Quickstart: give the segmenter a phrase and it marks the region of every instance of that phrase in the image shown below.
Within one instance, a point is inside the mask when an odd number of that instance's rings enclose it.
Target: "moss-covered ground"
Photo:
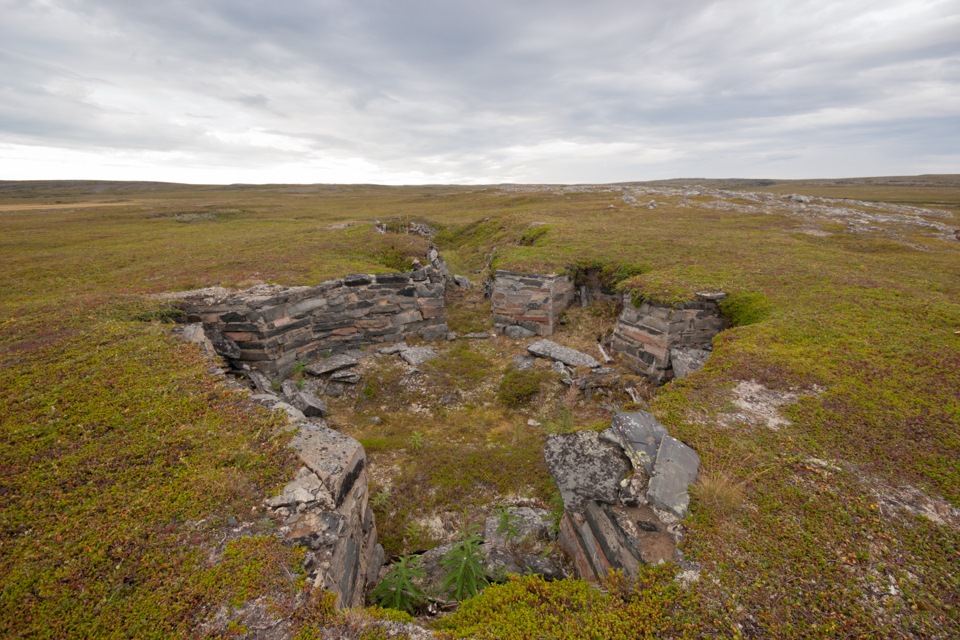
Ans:
[[[441,229],[436,241],[454,270],[480,282],[491,268],[537,271],[599,270],[635,296],[676,302],[703,288],[731,292],[728,311],[739,325],[721,335],[706,369],[660,390],[648,406],[675,434],[699,451],[705,475],[736,486],[734,500],[694,499],[686,522],[685,559],[698,565],[700,578],[680,588],[668,567],[646,576],[647,596],[624,584],[599,596],[584,585],[517,582],[490,589],[444,625],[444,634],[505,637],[537,611],[552,622],[521,638],[586,629],[612,630],[609,637],[640,637],[618,618],[640,619],[651,634],[792,637],[954,637],[960,634],[960,537],[955,510],[960,497],[960,241],[924,226],[878,220],[855,229],[841,220],[715,205],[707,193],[655,194],[656,208],[624,203],[622,187],[568,189],[337,186],[195,187],[141,183],[0,183],[0,637],[175,637],[204,634],[210,616],[264,593],[303,630],[347,624],[326,609],[297,608],[303,588],[297,551],[277,545],[256,507],[295,472],[280,422],[210,375],[199,353],[170,335],[164,310],[146,294],[217,284],[239,287],[259,281],[306,285],[346,273],[390,270],[425,247],[424,239],[373,232],[372,219],[393,218],[425,221]],[[470,510],[520,497],[548,504],[552,488],[538,451],[548,431],[597,426],[607,415],[599,403],[568,396],[547,372],[533,395],[514,404],[500,389],[505,367],[523,344],[499,340],[446,343],[416,383],[404,381],[386,358],[370,366],[358,392],[331,402],[334,425],[363,440],[370,454],[379,529],[391,554],[424,547],[448,520],[457,528]],[[954,177],[904,181],[758,184],[719,187],[933,207],[941,213],[907,215],[960,228],[960,186]],[[736,414],[734,388],[744,380],[799,397],[779,411],[790,423],[775,430]],[[556,340],[587,350],[610,325],[610,314],[599,307],[571,311]],[[463,332],[489,328],[488,309],[475,290],[451,300],[451,327]],[[730,192],[731,203],[754,202]]]

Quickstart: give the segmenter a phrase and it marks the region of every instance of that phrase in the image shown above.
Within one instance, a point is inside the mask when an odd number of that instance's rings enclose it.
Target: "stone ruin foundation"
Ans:
[[[560,314],[574,301],[576,288],[568,276],[555,274],[540,275],[536,274],[522,274],[498,269],[494,275],[491,299],[494,327],[495,332],[513,338],[545,337],[552,334],[557,324]]]
[[[661,384],[675,377],[683,377],[688,373],[701,367],[712,349],[712,339],[728,325],[719,308],[719,302],[727,296],[723,293],[696,293],[696,300],[672,307],[643,302],[636,307],[628,294],[624,295],[623,310],[618,318],[611,345],[613,351],[622,355],[630,368],[657,383]]]
[[[354,274],[314,286],[286,287],[275,285],[260,285],[245,291],[203,290],[182,295],[189,322],[200,322],[217,351],[237,369],[253,368],[275,379],[287,376],[298,362],[307,362],[321,355],[372,344],[394,342],[410,336],[431,340],[445,337],[447,332],[444,298],[448,269],[434,246],[427,254],[428,266],[405,273]]]

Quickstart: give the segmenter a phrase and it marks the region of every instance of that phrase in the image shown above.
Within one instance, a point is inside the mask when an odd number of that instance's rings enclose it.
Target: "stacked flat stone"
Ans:
[[[621,354],[629,367],[659,384],[668,381],[675,375],[670,351],[678,354],[678,370],[683,376],[701,367],[706,358],[703,352],[712,349],[712,339],[728,326],[720,311],[718,303],[726,296],[722,293],[699,293],[696,300],[675,306],[665,306],[644,302],[635,307],[629,295],[624,296],[624,308],[617,321],[611,347],[614,352]]]
[[[561,313],[573,302],[575,295],[575,286],[568,276],[555,274],[522,274],[498,269],[494,275],[491,299],[494,327],[495,332],[517,339],[551,335],[554,331]]]
[[[310,361],[326,352],[335,352],[370,344],[396,342],[408,336],[417,336],[427,340],[445,339],[447,332],[444,298],[447,270],[434,247],[428,254],[429,265],[411,272],[378,274],[355,274],[310,287],[286,287],[263,285],[241,292],[226,292],[220,297],[186,298],[187,311],[193,321],[202,321],[207,335],[218,337],[213,344],[236,368],[251,367],[271,377],[284,377],[290,373],[298,361]]]

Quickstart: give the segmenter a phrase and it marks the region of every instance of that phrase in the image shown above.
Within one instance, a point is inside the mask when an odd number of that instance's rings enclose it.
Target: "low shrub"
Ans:
[[[540,391],[542,383],[546,372],[534,369],[522,370],[512,369],[507,370],[502,379],[497,397],[504,406],[511,408],[519,408],[533,399]]]

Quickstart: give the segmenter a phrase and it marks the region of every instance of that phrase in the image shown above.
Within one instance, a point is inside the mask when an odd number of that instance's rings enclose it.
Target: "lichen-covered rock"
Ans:
[[[619,412],[615,413],[611,428],[620,438],[620,443],[636,469],[642,469],[649,475],[653,473],[654,464],[663,437],[667,434],[667,430],[651,413],[643,411],[629,413]]]
[[[412,366],[418,366],[438,356],[437,351],[431,347],[410,347],[399,352],[401,358]]]
[[[364,469],[365,461],[365,453],[361,444],[357,441],[320,424],[310,423],[303,425],[291,441],[291,445],[298,453],[305,466],[318,476],[333,496],[336,504],[339,506],[357,478]]]
[[[696,480],[700,461],[694,450],[682,442],[670,436],[664,436],[660,445],[647,493],[648,498],[653,505],[670,512],[680,518],[685,517],[689,504],[688,486]]]
[[[553,434],[548,437],[544,451],[547,466],[555,481],[567,510],[581,511],[590,500],[613,504],[617,501],[620,483],[630,468],[630,464],[619,447],[601,440],[596,431],[582,431],[568,434]]]
[[[560,362],[573,367],[585,366],[593,368],[600,367],[600,363],[590,355],[581,352],[558,344],[549,340],[540,340],[527,345],[527,350],[535,356],[547,358]]]
[[[675,348],[670,350],[670,358],[674,378],[681,379],[696,371],[701,370],[712,353],[708,350],[695,348]]]

